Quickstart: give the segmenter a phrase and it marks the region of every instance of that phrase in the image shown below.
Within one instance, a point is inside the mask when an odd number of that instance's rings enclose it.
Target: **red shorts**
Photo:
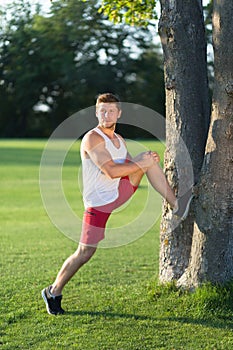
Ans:
[[[138,186],[133,186],[130,182],[128,176],[126,176],[121,178],[118,189],[119,193],[118,198],[114,201],[106,205],[95,207],[87,208],[84,213],[83,217],[82,230],[81,234],[80,243],[85,245],[96,246],[104,237],[105,227],[108,219],[113,210],[119,207],[127,201],[133,194],[137,190]]]

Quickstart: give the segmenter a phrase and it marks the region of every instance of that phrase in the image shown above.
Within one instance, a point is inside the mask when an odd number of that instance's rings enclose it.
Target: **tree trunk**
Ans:
[[[163,49],[164,57],[166,99],[166,130],[167,148],[165,154],[165,172],[170,183],[178,195],[184,194],[192,185],[198,181],[203,160],[209,123],[209,106],[206,55],[206,45],[202,6],[200,0],[160,0],[161,6],[161,16],[159,26],[159,32]],[[163,216],[161,226],[160,271],[160,281],[164,282],[179,278],[183,273],[189,262],[192,241],[193,227],[193,213],[180,225],[171,219],[171,209],[164,203]]]
[[[194,227],[194,232],[191,253],[190,263],[186,271],[177,283],[186,287],[195,287],[199,285],[204,281],[210,281],[214,283],[223,283],[233,279],[233,39],[233,4],[232,0],[214,0],[213,25],[213,39],[215,59],[214,61],[215,71],[215,81],[212,108],[211,122],[205,154],[200,183],[198,187],[198,197],[196,203],[196,221]]]

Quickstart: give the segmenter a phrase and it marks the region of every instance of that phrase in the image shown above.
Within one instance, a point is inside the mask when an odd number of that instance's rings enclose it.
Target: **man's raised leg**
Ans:
[[[174,208],[175,208],[177,204],[177,200],[175,196],[174,192],[170,186],[162,169],[159,164],[160,163],[154,162],[153,166],[150,167],[146,172],[147,177],[150,183],[155,190],[162,195],[162,197],[166,199],[173,209]]]
[[[152,165],[151,167],[144,169],[140,169],[136,172],[132,174],[129,175],[130,182],[135,186],[138,186],[144,174],[145,173],[150,183],[155,190],[162,195],[162,197],[166,199],[171,206],[172,208],[176,208],[177,204],[177,200],[175,196],[174,192],[170,186],[162,169],[159,164],[159,162],[155,160]],[[138,155],[133,159],[131,160],[137,162],[139,158],[142,155]]]

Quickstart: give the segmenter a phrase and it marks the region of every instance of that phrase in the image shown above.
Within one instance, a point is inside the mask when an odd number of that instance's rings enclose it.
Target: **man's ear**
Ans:
[[[118,119],[121,117],[122,111],[123,110],[119,110]]]

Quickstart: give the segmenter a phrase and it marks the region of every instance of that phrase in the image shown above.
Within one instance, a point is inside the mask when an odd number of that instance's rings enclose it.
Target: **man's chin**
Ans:
[[[104,122],[103,127],[106,129],[115,129],[116,123],[111,124],[105,123]]]

